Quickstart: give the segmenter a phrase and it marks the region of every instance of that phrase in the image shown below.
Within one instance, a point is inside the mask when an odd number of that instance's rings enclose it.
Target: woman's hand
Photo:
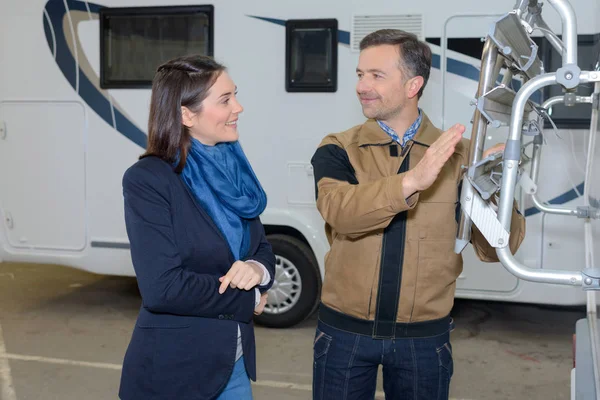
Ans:
[[[244,290],[251,290],[263,280],[263,270],[258,264],[240,261],[236,261],[232,266],[225,276],[220,277],[219,280],[221,283],[219,290],[220,294],[224,293],[227,287],[236,288]]]
[[[267,301],[268,297],[268,293],[266,292],[262,294],[261,293],[260,302],[256,307],[254,311],[255,316],[256,315],[260,315],[263,311]]]

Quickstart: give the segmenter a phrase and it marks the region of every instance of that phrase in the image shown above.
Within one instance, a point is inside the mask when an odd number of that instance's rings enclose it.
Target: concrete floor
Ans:
[[[96,400],[117,399],[121,361],[132,331],[140,302],[135,280],[130,278],[98,276],[58,266],[0,263],[0,400]],[[556,309],[526,305],[464,301],[457,301],[453,314],[457,323],[452,339],[454,351],[455,372],[451,386],[451,398],[456,399],[545,399],[569,399],[572,362],[572,337],[575,321],[584,316],[584,309]],[[314,317],[299,326],[285,330],[256,328],[259,378],[253,389],[256,399],[311,399],[312,343],[316,321]],[[377,398],[383,399],[380,379]]]

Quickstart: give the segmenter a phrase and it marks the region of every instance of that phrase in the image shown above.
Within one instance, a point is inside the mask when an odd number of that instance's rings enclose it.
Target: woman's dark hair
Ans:
[[[195,55],[177,58],[169,61],[159,66],[153,80],[148,127],[148,143],[146,151],[139,159],[149,156],[156,156],[172,164],[177,163],[175,170],[179,174],[185,166],[189,148],[191,144],[191,138],[187,127],[183,125],[181,107],[185,106],[193,112],[199,112],[203,101],[208,95],[210,89],[220,75],[226,68],[211,57]]]

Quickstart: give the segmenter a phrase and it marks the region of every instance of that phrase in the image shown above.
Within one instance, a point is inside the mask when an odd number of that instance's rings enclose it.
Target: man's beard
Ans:
[[[389,120],[398,115],[401,114],[403,109],[404,109],[404,105],[399,105],[394,108],[389,108],[382,104],[375,107],[368,107],[362,106],[363,112],[366,118],[380,120],[384,121]]]

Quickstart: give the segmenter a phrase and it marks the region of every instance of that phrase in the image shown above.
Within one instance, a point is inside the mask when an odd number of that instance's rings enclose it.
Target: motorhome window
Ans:
[[[551,111],[551,117],[559,129],[589,129],[591,108],[591,104],[580,104],[570,107],[559,105],[553,107]],[[600,34],[593,35],[578,35],[578,65],[583,70],[594,70],[600,55]],[[549,43],[545,38],[543,39],[536,38],[535,41],[540,44],[541,56],[546,71],[550,72],[554,72],[562,66],[562,57]],[[561,86],[554,85],[544,88],[543,93],[544,99],[565,94]],[[577,95],[582,96],[589,96],[593,91],[593,84],[581,84],[577,89]],[[546,128],[552,128],[551,122],[546,122]]]
[[[201,6],[122,8],[105,8],[100,10],[100,38],[101,56],[100,79],[102,88],[150,88],[157,67],[162,63],[176,57],[191,54],[213,55],[213,6]]]
[[[291,92],[335,92],[337,88],[337,56],[338,34],[338,24],[336,19],[327,19],[325,20],[288,20],[286,24],[286,91]]]

